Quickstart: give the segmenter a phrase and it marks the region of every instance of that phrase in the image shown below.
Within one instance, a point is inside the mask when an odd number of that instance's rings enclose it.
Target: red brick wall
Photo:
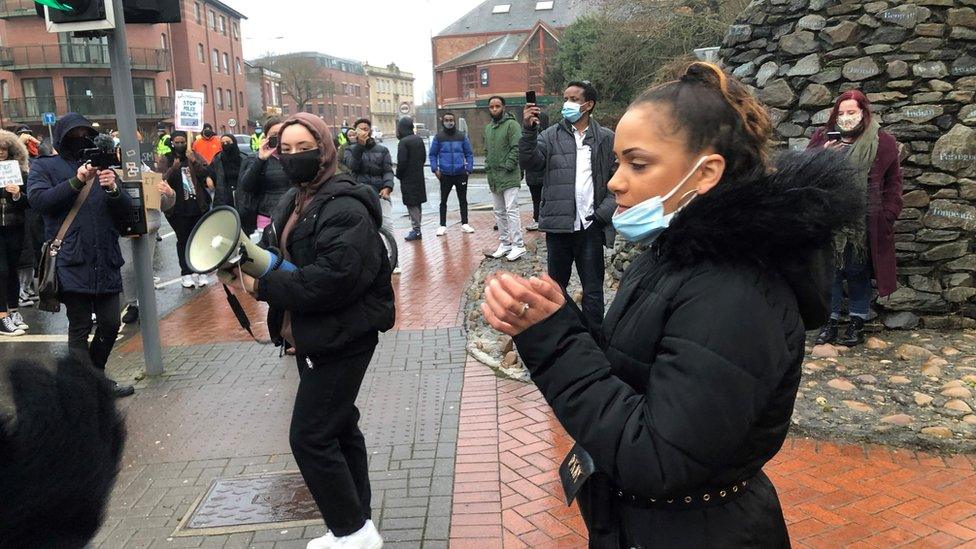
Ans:
[[[351,125],[357,118],[370,116],[369,86],[368,77],[364,74],[356,74],[323,67],[319,73],[319,78],[324,82],[333,81],[336,89],[334,100],[336,108],[336,115],[332,116],[332,99],[327,93],[321,98],[316,97],[310,100],[307,105],[311,105],[311,114],[319,115],[318,105],[323,105],[322,119],[335,131],[345,121]],[[296,103],[292,97],[283,93],[282,104],[286,112],[285,117],[298,112]],[[353,85],[353,91],[358,84],[360,88],[360,96],[344,93],[343,83]],[[347,115],[344,107],[348,105],[350,110]]]
[[[523,62],[513,62],[511,63],[499,63],[479,65],[475,68],[479,79],[476,89],[477,99],[482,99],[495,95],[523,95],[527,88],[529,65]],[[461,99],[460,81],[457,70],[437,71],[437,102],[440,107],[446,107],[456,103],[472,103],[472,99]],[[489,86],[481,86],[480,81],[481,69],[489,69]]]
[[[501,35],[506,33],[460,36],[454,36],[436,37],[432,39],[433,47],[433,65],[436,66],[443,63],[486,43],[496,36]]]

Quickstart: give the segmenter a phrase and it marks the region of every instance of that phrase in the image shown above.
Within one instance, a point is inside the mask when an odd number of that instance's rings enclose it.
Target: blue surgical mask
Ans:
[[[581,105],[576,103],[567,101],[564,104],[561,112],[563,117],[571,123],[577,122],[582,117]]]
[[[615,214],[612,219],[614,227],[623,238],[630,242],[649,242],[655,239],[668,228],[674,216],[691,201],[690,200],[668,215],[664,210],[664,203],[670,199],[684,185],[703,163],[707,157],[701,157],[690,172],[665,195],[652,197],[622,212]],[[685,194],[682,199],[690,195],[696,194],[698,190],[692,190]]]

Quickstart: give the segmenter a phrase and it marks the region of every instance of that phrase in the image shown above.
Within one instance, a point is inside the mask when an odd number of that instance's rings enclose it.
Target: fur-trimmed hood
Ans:
[[[785,151],[776,159],[774,171],[766,177],[751,181],[723,181],[706,194],[699,196],[678,214],[667,231],[659,238],[659,256],[683,267],[707,262],[722,264],[748,264],[779,271],[795,291],[807,327],[817,326],[826,320],[829,285],[833,271],[830,247],[833,232],[865,214],[866,195],[854,183],[856,172],[843,155],[828,150]]]
[[[677,215],[669,228],[661,237],[661,254],[683,265],[707,261],[722,263],[749,261],[764,264],[778,264],[795,257],[799,252],[816,250],[827,244],[833,231],[864,214],[866,198],[853,183],[856,173],[843,156],[830,151],[790,151],[780,154],[770,175],[755,181],[723,181],[706,194],[699,196]]]
[[[16,160],[20,163],[22,171],[26,172],[29,170],[28,153],[25,145],[21,141],[18,136],[11,132],[4,130],[0,130],[0,148],[6,148],[9,152],[9,160]]]

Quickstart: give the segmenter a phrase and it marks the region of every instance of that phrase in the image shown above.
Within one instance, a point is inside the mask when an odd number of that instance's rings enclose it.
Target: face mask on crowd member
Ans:
[[[221,147],[222,151],[225,155],[230,156],[239,150],[233,137],[228,135],[226,135],[221,137]]]
[[[177,158],[186,158],[187,146],[186,136],[184,132],[174,132],[170,141],[170,147]]]
[[[595,105],[595,101],[585,99],[586,91],[583,87],[576,85],[569,85],[564,93],[564,104],[561,111],[562,116],[571,123],[576,123],[582,118],[584,114],[590,113]]]
[[[863,112],[857,102],[851,98],[840,103],[838,113],[836,125],[840,132],[846,136],[854,135],[859,132],[863,118]]]
[[[455,129],[456,123],[454,117],[450,115],[443,116],[442,122],[444,129],[449,131]]]
[[[96,147],[91,136],[92,130],[84,127],[80,127],[72,130],[62,141],[58,150],[59,154],[70,160],[77,160],[81,159],[82,153],[85,149]]]
[[[313,181],[318,173],[322,165],[322,152],[319,145],[311,131],[302,124],[291,124],[282,131],[279,148],[282,167],[292,184],[299,186]]]
[[[726,177],[749,180],[765,173],[767,162],[764,145],[771,131],[765,114],[758,111],[762,107],[741,99],[748,95],[720,72],[706,64],[695,63],[681,81],[660,86],[644,93],[628,110],[617,125],[614,146],[619,165],[607,188],[615,194],[618,209],[613,218],[614,227],[628,240],[650,242],[665,232],[681,210],[698,196],[707,194]],[[739,137],[720,131],[720,127],[732,127],[739,123],[747,128]]]
[[[205,124],[201,133],[203,137],[208,139],[212,138],[215,134],[214,130],[213,129],[209,124]]]

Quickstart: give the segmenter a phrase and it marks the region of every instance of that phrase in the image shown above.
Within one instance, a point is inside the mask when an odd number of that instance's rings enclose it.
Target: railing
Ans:
[[[16,17],[35,16],[35,18],[37,14],[34,0],[0,0],[0,19]]]
[[[3,116],[8,119],[39,120],[44,112],[53,112],[62,115],[68,112],[75,112],[91,118],[110,118],[115,116],[114,98],[110,95],[74,95],[70,96],[21,98],[2,101]],[[172,115],[173,101],[171,97],[149,96],[135,96],[135,107],[137,118],[164,118]]]
[[[9,71],[69,67],[88,68],[97,67],[108,68],[110,64],[108,45],[103,44],[61,44],[57,45],[15,46],[0,48],[0,69]],[[132,70],[167,71],[170,66],[170,55],[169,50],[149,48],[128,48]]]

